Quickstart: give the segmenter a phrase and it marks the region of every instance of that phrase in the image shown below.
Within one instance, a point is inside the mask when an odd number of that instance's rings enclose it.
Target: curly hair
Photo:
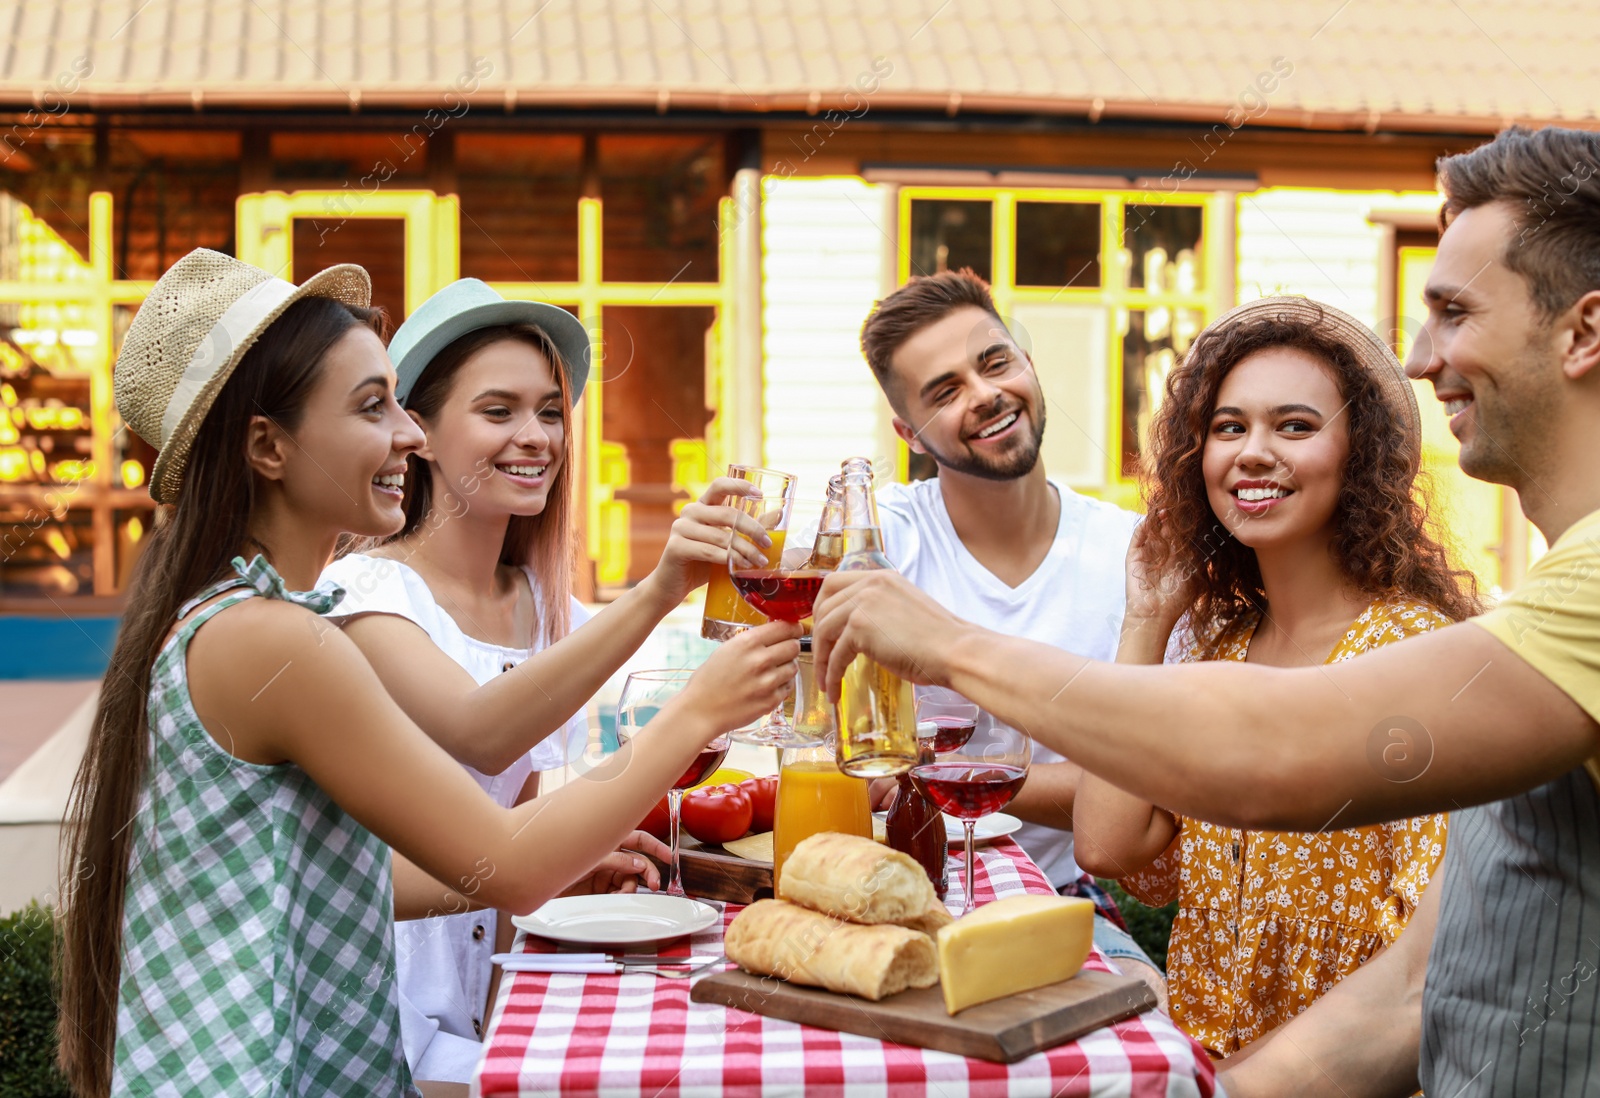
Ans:
[[[1214,636],[1245,613],[1266,610],[1266,600],[1256,556],[1223,525],[1210,504],[1202,467],[1203,453],[1221,385],[1230,371],[1249,355],[1270,347],[1293,347],[1327,364],[1346,404],[1350,444],[1335,510],[1332,552],[1352,588],[1373,595],[1400,595],[1428,604],[1457,622],[1482,611],[1473,574],[1454,567],[1417,488],[1418,444],[1355,351],[1316,319],[1267,313],[1203,331],[1167,380],[1164,399],[1151,424],[1143,483],[1148,513],[1165,515],[1148,540],[1153,575],[1194,577],[1197,597],[1189,612],[1189,628],[1196,638]]]

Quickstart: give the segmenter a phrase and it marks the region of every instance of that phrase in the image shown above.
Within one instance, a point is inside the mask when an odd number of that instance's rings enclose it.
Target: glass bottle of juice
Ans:
[[[945,897],[948,887],[948,836],[942,812],[917,789],[907,772],[897,776],[898,790],[886,820],[887,843],[891,847],[909,855],[923,867],[941,900]],[[935,762],[934,743],[939,727],[930,721],[917,725],[920,765]]]
[[[825,832],[836,832],[869,838],[873,835],[866,780],[848,776],[839,770],[831,742],[812,747],[785,749],[782,754],[774,824],[774,882],[780,879],[785,860],[800,842],[814,834]]]
[[[839,769],[856,777],[892,776],[910,769],[917,762],[916,719],[912,685],[864,655],[857,655],[845,672],[842,682],[837,716]],[[883,541],[873,494],[871,461],[865,458],[851,458],[844,463],[844,555],[837,568],[839,572],[894,568],[882,551]]]

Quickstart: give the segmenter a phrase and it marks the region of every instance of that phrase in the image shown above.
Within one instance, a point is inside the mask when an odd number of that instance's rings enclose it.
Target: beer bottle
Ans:
[[[865,655],[857,655],[844,674],[837,716],[839,735],[838,766],[844,773],[860,777],[892,776],[909,770],[918,760],[915,707],[911,685]],[[873,492],[871,461],[865,458],[852,458],[844,463],[844,553],[837,572],[893,568],[882,550],[882,539]]]

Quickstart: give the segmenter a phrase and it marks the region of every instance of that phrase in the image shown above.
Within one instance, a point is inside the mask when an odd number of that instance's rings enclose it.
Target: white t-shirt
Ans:
[[[937,478],[906,485],[892,484],[876,492],[886,554],[901,573],[956,615],[996,632],[1042,642],[1094,659],[1111,660],[1115,656],[1124,610],[1126,552],[1139,515],[1087,497],[1052,479],[1061,503],[1059,524],[1052,547],[1039,568],[1018,587],[1009,587],[974,558],[959,538],[949,518]],[[1014,837],[1058,888],[1081,874],[1074,860],[1072,832],[1026,823]],[[1032,754],[1035,763],[1062,761],[1063,756],[1036,742]]]
[[[480,1031],[491,972],[498,915],[492,909],[396,923],[397,980],[405,1055],[414,1077],[440,1081],[468,1082],[482,1050]],[[389,613],[416,623],[443,652],[465,669],[480,686],[520,663],[542,647],[510,648],[470,637],[436,601],[422,577],[407,564],[386,558],[353,554],[332,562],[320,577],[318,587],[341,586],[347,593],[328,618],[337,622],[366,613]],[[556,769],[582,756],[588,737],[587,718],[581,710],[559,732],[551,734],[500,774],[488,775],[464,764],[464,768],[499,805],[510,808],[532,771]],[[574,629],[590,617],[582,605],[573,599],[570,625]],[[538,591],[533,574],[524,568],[531,590]]]

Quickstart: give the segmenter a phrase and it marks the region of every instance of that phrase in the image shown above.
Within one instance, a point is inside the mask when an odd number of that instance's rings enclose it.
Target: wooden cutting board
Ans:
[[[692,986],[691,1001],[719,1004],[775,1018],[1008,1064],[1156,1006],[1150,987],[1138,978],[1085,970],[1070,980],[971,1007],[952,1016],[946,1012],[940,987],[912,989],[878,1002],[754,976],[737,969],[706,976]]]
[[[680,846],[680,863],[685,891],[691,896],[744,905],[748,905],[758,899],[774,897],[773,863],[752,861],[737,857],[714,845],[704,846],[685,835]],[[665,880],[667,869],[661,861],[655,861]]]

